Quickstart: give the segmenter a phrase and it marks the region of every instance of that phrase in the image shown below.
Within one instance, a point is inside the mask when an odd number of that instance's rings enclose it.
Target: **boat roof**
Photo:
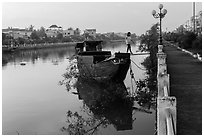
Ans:
[[[110,55],[111,57],[111,51],[86,51],[84,52],[80,52],[79,55],[84,55],[89,56],[92,55],[90,56],[97,55],[101,56],[106,55]]]
[[[102,40],[91,41],[90,39],[90,41],[86,40],[87,41],[79,42],[76,44],[76,47],[83,47],[84,45],[85,44],[91,47],[95,47],[103,42]]]
[[[97,45],[102,43],[104,41],[100,40],[93,41],[89,40],[91,41],[86,40],[86,41],[83,42],[88,45],[91,44],[96,44]]]

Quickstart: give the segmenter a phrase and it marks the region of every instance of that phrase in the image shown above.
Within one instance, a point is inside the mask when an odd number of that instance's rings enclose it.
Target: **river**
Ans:
[[[91,124],[86,127],[96,126],[100,119],[101,120],[107,121],[102,124],[97,126],[91,134],[108,135],[115,135],[119,134],[126,135],[155,135],[155,109],[151,107],[148,110],[149,114],[145,111],[141,111],[141,105],[134,102],[134,106],[140,109],[135,110],[128,109],[124,106],[118,106],[111,113],[114,116],[106,116],[111,114],[100,114],[102,111],[97,114],[93,111],[90,110],[89,106],[86,102],[85,98],[80,99],[79,95],[68,92],[66,86],[58,83],[64,79],[63,74],[65,74],[70,61],[75,52],[74,47],[63,47],[63,48],[31,50],[21,51],[7,55],[3,55],[2,74],[2,135],[9,135],[17,134],[24,135],[52,135],[71,134],[67,129],[70,120],[67,112],[80,114],[86,124]],[[135,55],[130,57],[134,62],[140,66],[140,68],[136,66],[132,65],[133,72],[136,80],[145,79],[147,75],[145,73],[141,68],[145,68],[141,64],[148,55]],[[104,50],[111,50],[112,53],[117,51],[124,52],[126,51],[126,45],[122,44],[113,44],[105,48]],[[126,88],[130,90],[136,88],[132,83],[129,71],[124,82]],[[123,117],[127,118],[131,121],[128,123],[119,125],[119,124]],[[138,47],[133,46],[133,51],[134,53]],[[73,89],[73,91],[79,89],[77,88]],[[123,107],[125,112],[122,112]],[[88,121],[87,119],[91,120],[93,121]],[[21,64],[23,62],[26,64]],[[90,85],[91,89],[92,85]]]

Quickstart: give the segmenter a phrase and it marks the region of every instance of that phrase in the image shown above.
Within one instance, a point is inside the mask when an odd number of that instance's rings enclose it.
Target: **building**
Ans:
[[[63,32],[63,31],[62,27],[55,25],[51,25],[45,32],[48,38],[49,37],[57,37],[58,34]]]
[[[62,29],[62,27],[60,26],[55,25],[51,25],[48,29],[50,30],[57,31],[61,31]]]
[[[3,33],[14,38],[15,39],[22,38],[26,39],[30,38],[32,31],[30,31],[26,29],[12,28],[10,28],[10,27],[6,29],[2,29],[2,33]]]
[[[196,16],[196,31],[198,34],[202,34],[202,11],[200,11]]]
[[[125,38],[126,37],[126,33],[118,32],[120,33],[116,33],[114,34],[120,37],[124,37]]]
[[[200,34],[202,34],[202,11],[200,11],[195,17],[193,15],[187,22],[186,20],[185,24],[183,24],[184,30],[185,31],[189,32],[188,31],[194,32],[194,28],[195,30],[195,33]],[[195,24],[195,29],[194,27],[194,22]]]
[[[45,32],[48,38],[49,37],[57,37],[58,31],[55,31],[47,29]]]
[[[66,29],[68,30],[64,30],[62,31],[63,37],[65,37],[70,36],[75,34],[75,31],[71,29]]]
[[[94,36],[95,38],[96,34],[96,29],[85,29],[84,32],[84,34],[89,34],[90,36]]]

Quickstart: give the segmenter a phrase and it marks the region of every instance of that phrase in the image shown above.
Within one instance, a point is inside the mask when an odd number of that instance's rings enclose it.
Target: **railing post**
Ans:
[[[168,95],[170,94],[169,91],[170,91],[169,88],[169,74],[161,74],[157,76],[157,80],[158,90],[158,97],[163,97],[164,95],[164,88],[166,85],[167,89]]]
[[[158,52],[160,53],[157,53],[158,63],[158,68],[159,66],[160,65],[165,65],[166,63],[166,54],[162,52]]]
[[[167,73],[166,55],[163,51],[163,47],[162,45],[158,45],[158,51],[157,55],[158,61],[157,83],[158,87],[157,108],[157,134],[160,135],[175,135],[176,133],[176,98],[174,97],[170,97],[170,77]]]
[[[176,134],[176,99],[175,97],[171,97],[167,96],[169,97],[158,97],[157,100],[157,129],[158,133],[156,134],[161,135]]]

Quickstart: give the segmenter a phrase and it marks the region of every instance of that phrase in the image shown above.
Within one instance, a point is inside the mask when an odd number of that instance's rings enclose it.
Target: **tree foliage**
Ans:
[[[30,31],[34,31],[34,26],[32,25],[30,25],[28,29]]]
[[[175,42],[173,43],[178,43],[178,46],[182,47],[180,48],[189,49],[200,49],[201,51],[202,47],[202,34],[198,35],[193,32],[189,31],[180,31],[182,30],[181,28],[178,30],[181,30],[176,32],[178,33],[172,32],[164,33],[164,39],[168,41]]]
[[[33,31],[31,34],[30,38],[34,40],[38,40],[39,38],[39,34],[38,36],[37,31]]]
[[[45,28],[43,27],[41,27],[40,30],[37,31],[37,33],[38,37],[42,39],[43,38],[47,37],[46,33],[45,32]]]
[[[154,98],[157,93],[157,55],[156,57],[158,50],[158,43],[159,35],[157,27],[158,29],[158,24],[155,24],[150,28],[144,36],[144,34],[141,36],[140,37],[141,44],[139,48],[143,51],[148,51],[150,52],[150,56],[147,57],[142,64],[144,65],[147,70],[147,73],[149,77],[145,81],[141,82],[141,81],[139,82],[140,86],[144,85],[145,84],[148,88],[151,91],[149,92],[144,92],[146,91],[141,92],[140,96],[145,96],[149,98],[149,97],[152,98],[152,97]]]

